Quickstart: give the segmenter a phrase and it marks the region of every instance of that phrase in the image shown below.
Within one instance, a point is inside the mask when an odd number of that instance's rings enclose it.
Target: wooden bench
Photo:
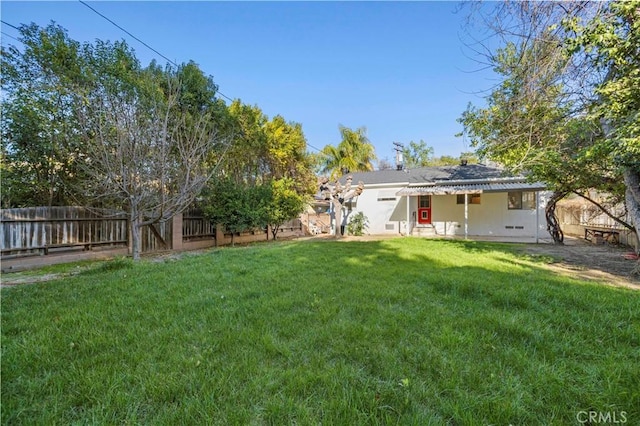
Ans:
[[[620,233],[618,230],[612,229],[601,228],[585,227],[585,240],[592,242],[595,240],[597,241],[598,238],[602,238],[602,240],[615,245],[619,244],[619,237]]]

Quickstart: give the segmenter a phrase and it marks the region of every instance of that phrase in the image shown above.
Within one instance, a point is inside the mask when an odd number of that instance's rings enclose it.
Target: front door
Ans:
[[[431,224],[431,195],[419,195],[418,222],[420,224]]]

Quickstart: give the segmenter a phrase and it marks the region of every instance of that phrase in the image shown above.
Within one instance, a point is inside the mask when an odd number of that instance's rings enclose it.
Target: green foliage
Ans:
[[[215,224],[221,225],[234,234],[266,226],[268,221],[267,208],[271,199],[271,188],[267,185],[251,186],[235,182],[233,179],[213,179],[204,191],[202,204],[205,217]]]
[[[210,186],[208,193],[213,194],[218,191],[227,192],[237,201],[233,203],[227,196],[219,195],[227,201],[217,200],[215,195],[210,195],[207,203],[210,209],[216,209],[218,213],[209,215],[212,222],[223,224],[231,230],[236,225],[229,225],[228,221],[240,224],[238,229],[245,230],[258,226],[271,225],[272,236],[276,238],[280,225],[300,214],[308,197],[315,192],[316,179],[313,170],[312,158],[306,153],[306,141],[300,124],[289,122],[279,115],[270,120],[258,107],[245,105],[235,100],[229,107],[229,117],[236,132],[224,161],[222,169],[226,184],[219,188],[216,184]],[[259,193],[261,209],[255,208],[257,200],[251,198]],[[230,216],[225,213],[226,207],[230,209]]]
[[[459,120],[465,126],[465,133],[480,155],[491,159],[518,173],[527,173],[531,179],[546,182],[550,188],[561,192],[578,191],[594,188],[620,195],[620,176],[613,166],[611,157],[595,148],[603,134],[598,122],[580,114],[572,117],[572,111],[579,107],[566,95],[569,88],[562,84],[562,80],[566,58],[558,53],[557,44],[550,43],[544,39],[536,40],[526,44],[509,43],[495,54],[495,70],[503,75],[503,80],[487,98],[487,107],[479,108],[470,105]]]
[[[248,184],[258,184],[268,179],[265,175],[268,170],[266,136],[264,128],[269,118],[256,106],[243,105],[239,100],[235,100],[228,108],[232,125],[233,137],[222,166],[223,173],[239,183],[244,182]]]
[[[203,207],[204,214],[212,223],[223,225],[229,232],[238,233],[270,225],[273,237],[276,238],[280,227],[283,223],[296,217],[303,211],[306,204],[307,197],[296,190],[295,183],[291,178],[275,179],[259,185],[250,185],[236,182],[230,178],[212,180],[207,187],[200,202]]]
[[[603,149],[607,151],[616,164],[634,169],[636,173],[640,173],[640,51],[640,2],[636,1],[621,2],[609,2],[606,8],[592,20],[581,26],[575,23],[572,27],[568,21],[567,26],[576,32],[575,38],[570,40],[575,55],[581,51],[589,52],[592,63],[596,70],[606,74],[605,78],[594,88],[598,97],[589,110],[593,119],[605,121],[608,132],[605,139],[600,142]]]
[[[308,198],[301,194],[296,190],[294,181],[288,177],[283,179],[273,180],[270,183],[271,188],[270,195],[270,200],[267,205],[266,210],[267,221],[271,227],[272,235],[275,240],[280,227],[283,223],[299,216],[304,210]]]
[[[409,141],[409,145],[403,148],[403,154],[404,164],[406,168],[411,168],[431,166],[434,154],[434,148],[429,146],[422,140],[418,143],[413,141]]]
[[[299,123],[288,122],[281,116],[277,115],[271,120],[256,106],[248,106],[236,100],[229,107],[229,118],[230,128],[233,135],[230,146],[222,166],[222,173],[240,183],[251,185],[261,185],[266,184],[273,179],[291,179],[297,192],[301,195],[312,194],[315,190],[315,176],[313,172],[313,160],[306,152],[306,139]]]
[[[146,69],[141,66],[134,53],[125,42],[98,41],[82,45],[70,39],[64,29],[53,24],[44,29],[34,25],[21,27],[24,52],[12,46],[2,49],[3,91],[6,95],[1,122],[3,138],[1,164],[5,186],[2,196],[3,206],[12,206],[67,203],[99,194],[101,202],[106,202],[103,190],[96,185],[109,179],[88,178],[85,172],[95,153],[87,152],[87,141],[101,133],[95,126],[102,121],[89,114],[117,98],[120,105],[129,104],[129,109],[136,112],[137,126],[146,126],[145,137],[153,133],[148,125],[154,121],[153,115],[161,114],[162,105],[170,107],[167,138],[180,139],[199,137],[205,142],[213,132],[216,138],[207,159],[210,168],[214,168],[222,161],[220,171],[238,182],[265,183],[271,179],[292,178],[300,195],[314,192],[315,181],[310,160],[306,152],[306,141],[300,124],[287,122],[279,115],[270,121],[257,106],[247,106],[235,101],[228,107],[216,97],[217,87],[210,76],[205,75],[195,62],[191,61],[176,68],[162,67],[154,61]],[[122,120],[109,131],[102,132],[105,140],[114,140],[118,130],[127,120]],[[185,149],[177,146],[166,151],[168,155],[180,155]],[[197,127],[201,134],[193,134]],[[163,168],[147,167],[154,170]]]
[[[307,152],[306,138],[299,123],[287,122],[282,116],[278,115],[265,124],[265,129],[267,145],[267,155],[270,171],[270,178],[276,180],[284,180],[282,186],[295,191],[297,197],[304,198],[315,193],[317,180],[313,168],[313,161]]]
[[[358,212],[351,217],[347,225],[347,230],[348,234],[356,236],[362,236],[367,228],[369,223],[368,219],[363,212]]]
[[[459,121],[465,126],[465,133],[481,155],[503,164],[514,171],[528,173],[531,178],[547,182],[551,188],[562,192],[595,189],[613,194],[619,200],[624,198],[623,170],[630,167],[639,170],[640,146],[639,130],[640,92],[640,59],[638,52],[640,25],[638,2],[592,3],[593,9],[562,7],[555,3],[539,3],[528,9],[517,4],[511,15],[524,17],[523,31],[528,33],[507,42],[490,56],[494,70],[504,78],[487,98],[487,107],[479,108],[470,105]],[[550,19],[530,24],[530,20]]]
[[[3,103],[1,119],[2,139],[2,172],[3,184],[1,200],[3,208],[45,205],[56,205],[73,204],[74,198],[69,192],[69,186],[80,182],[84,176],[79,169],[78,163],[82,155],[81,137],[82,129],[74,115],[73,100],[70,86],[83,78],[81,71],[82,61],[82,49],[80,44],[70,39],[64,28],[51,24],[44,29],[32,24],[20,26],[20,40],[25,47],[21,50],[13,46],[2,46],[2,79]]]
[[[403,152],[404,166],[407,168],[428,167],[451,166],[456,166],[460,164],[461,160],[466,160],[468,164],[477,164],[479,160],[477,154],[470,152],[465,152],[461,153],[460,158],[446,155],[440,156],[434,156],[434,149],[426,144],[422,139],[419,143],[413,141],[409,142],[409,146],[403,147]]]
[[[375,149],[366,136],[366,128],[362,127],[354,130],[341,125],[339,129],[342,139],[337,147],[330,145],[325,146],[321,152],[321,173],[329,173],[331,181],[343,175],[351,172],[366,171],[373,171],[373,166],[372,161],[376,160]]]

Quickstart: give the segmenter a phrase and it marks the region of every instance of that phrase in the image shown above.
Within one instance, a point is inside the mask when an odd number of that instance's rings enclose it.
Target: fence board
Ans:
[[[182,231],[183,241],[185,242],[209,239],[215,239],[216,231],[216,226],[206,219],[200,211],[196,210],[188,210],[183,215]]]
[[[141,238],[141,251],[144,253],[171,249],[170,244],[172,237],[170,222],[161,222],[153,225],[158,233],[167,245],[163,245],[154,234],[149,225],[142,227]]]
[[[92,250],[94,246],[109,247],[127,247],[129,239],[128,230],[128,221],[124,212],[78,207],[34,207],[0,210],[0,248],[3,258],[28,256],[35,254],[49,254],[51,250],[55,251],[72,250]],[[141,236],[142,252],[149,252],[172,249],[173,233],[184,242],[194,246],[224,245],[231,243],[231,234],[227,232],[220,236],[220,241],[216,241],[216,226],[203,217],[202,213],[196,210],[189,210],[182,215],[182,226],[174,230],[172,221],[154,224],[155,233],[147,226],[143,227]],[[266,240],[271,237],[267,235],[268,229],[258,229],[235,236],[234,241],[239,243]],[[284,224],[278,236],[283,238],[302,234],[302,223],[298,218]],[[166,246],[157,238],[158,234],[165,241]]]
[[[3,254],[19,254],[48,253],[49,249],[74,248],[90,249],[94,246],[127,245],[127,222],[122,213],[103,209],[88,209],[81,207],[33,207],[28,208],[4,209],[0,211],[0,249]]]

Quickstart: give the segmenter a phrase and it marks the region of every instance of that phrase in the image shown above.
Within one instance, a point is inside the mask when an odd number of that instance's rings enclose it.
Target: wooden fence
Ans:
[[[581,237],[585,236],[585,228],[590,229],[615,230],[619,231],[619,242],[624,245],[635,246],[636,240],[634,233],[626,228],[604,213],[593,204],[583,200],[577,199],[563,200],[557,205],[556,212],[558,219],[564,233],[570,235]],[[630,223],[630,217],[624,215],[624,206],[620,205],[613,208],[611,212],[615,215],[622,218],[625,222]]]
[[[128,221],[124,213],[110,210],[75,207],[36,207],[32,208],[5,209],[0,210],[0,248],[3,259],[75,251],[92,251],[98,249],[122,248],[129,246]],[[210,223],[198,210],[190,210],[168,221],[142,227],[142,253],[164,250],[194,249],[229,244],[232,240],[232,234],[223,230]],[[243,243],[270,239],[266,228],[233,235],[233,242]],[[287,237],[304,234],[303,226],[300,220],[296,219],[283,225],[278,237]]]
[[[0,210],[0,249],[3,255],[24,255],[38,253],[49,254],[50,252],[77,248],[88,250],[98,247],[126,246],[128,241],[127,220],[120,212],[98,209],[87,209],[80,207],[35,207],[31,208],[6,209]]]

